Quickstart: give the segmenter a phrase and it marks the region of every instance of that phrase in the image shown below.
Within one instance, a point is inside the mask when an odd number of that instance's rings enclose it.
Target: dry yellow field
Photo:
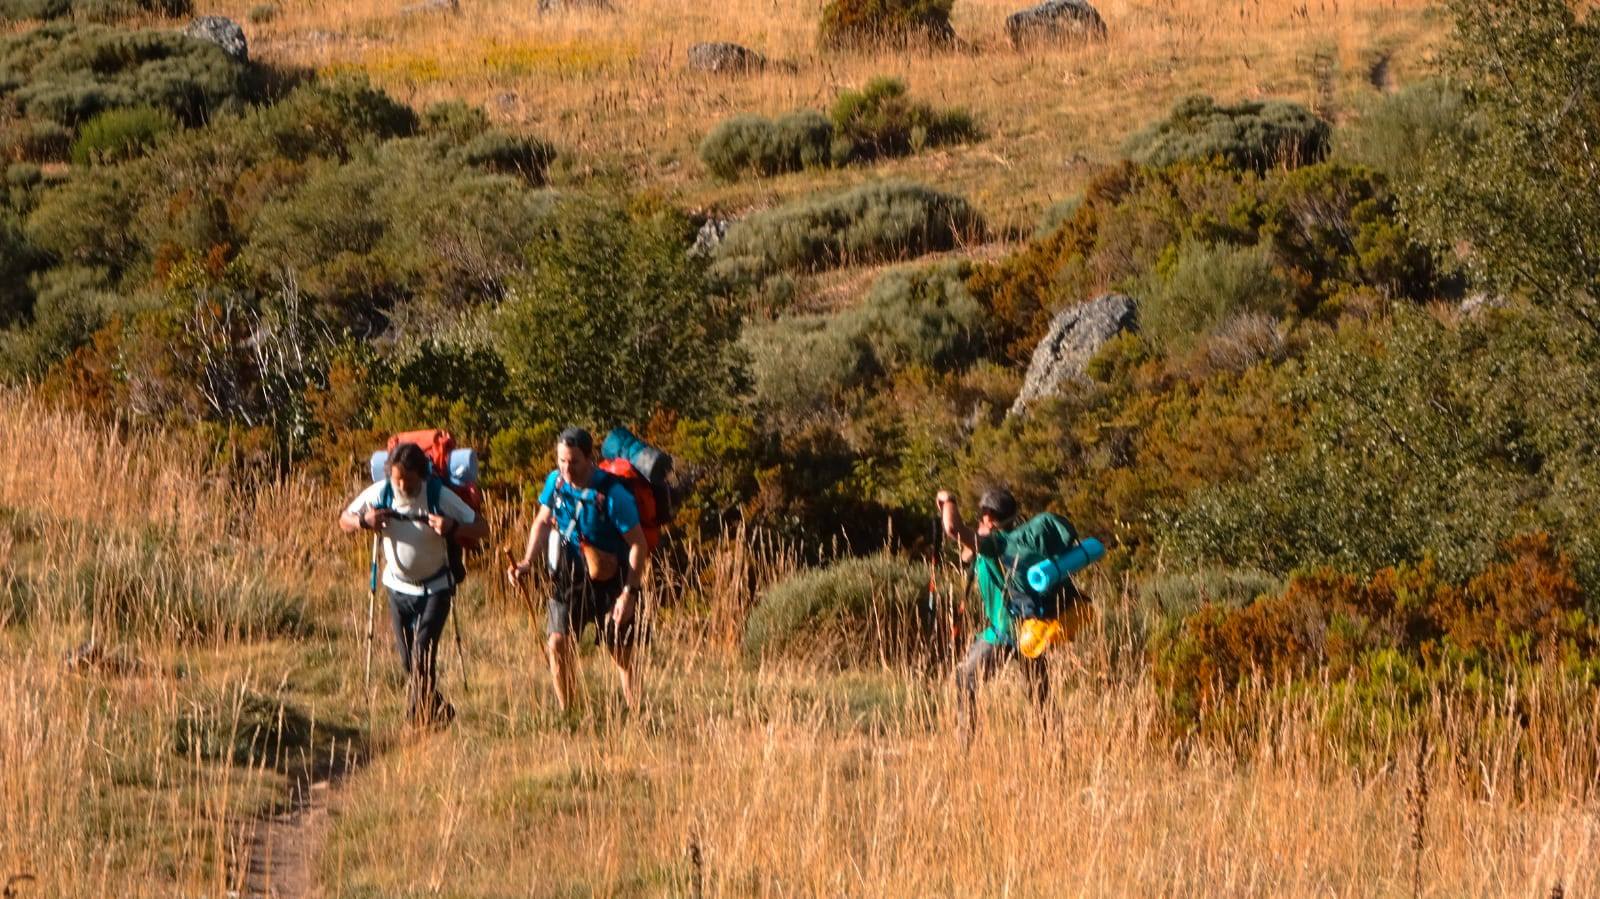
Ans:
[[[1056,697],[1041,718],[1008,677],[989,687],[986,724],[969,750],[955,738],[948,681],[890,669],[843,673],[794,664],[748,667],[730,640],[753,589],[793,565],[792,555],[735,541],[698,554],[674,578],[704,605],[662,612],[659,638],[648,648],[645,710],[624,715],[607,664],[587,652],[582,709],[569,719],[556,714],[526,609],[481,573],[465,595],[462,628],[472,689],[464,689],[454,648],[446,647],[445,684],[463,713],[452,731],[425,737],[403,731],[387,641],[379,630],[380,687],[370,713],[362,695],[365,555],[331,525],[339,497],[303,483],[189,483],[192,446],[130,445],[99,428],[10,392],[0,404],[0,440],[42,448],[0,460],[0,876],[31,874],[18,896],[218,896],[243,887],[320,896],[1500,896],[1593,895],[1600,890],[1596,699],[1523,683],[1488,708],[1434,707],[1427,754],[1409,737],[1363,744],[1359,760],[1324,727],[1325,687],[1268,702],[1268,724],[1240,745],[1171,740],[1150,675],[1113,627],[1087,634],[1059,664]],[[282,830],[301,863],[272,884],[246,871],[260,853],[259,822],[309,780],[316,818],[292,812]],[[1127,590],[1102,580],[1090,586],[1105,608],[1133,602]],[[104,655],[67,666],[62,659],[93,634]]]
[[[533,0],[460,0],[459,9],[406,13],[406,0],[279,0],[272,20],[245,26],[257,59],[325,71],[360,70],[413,105],[454,98],[484,106],[495,118],[556,142],[577,173],[620,173],[695,208],[737,210],[825,187],[885,176],[904,176],[963,193],[996,222],[1030,228],[1041,209],[1074,193],[1096,165],[1112,160],[1124,138],[1189,93],[1204,92],[1225,100],[1280,97],[1302,101],[1337,119],[1357,109],[1378,83],[1402,84],[1420,74],[1444,23],[1422,0],[1183,0],[1172,2],[1105,0],[1097,5],[1110,29],[1105,43],[1015,52],[1006,40],[1004,20],[1023,0],[960,0],[953,8],[953,24],[967,51],[819,54],[815,44],[821,4],[788,0],[729,0],[706,7],[663,0],[617,0],[612,10],[582,8],[540,13]],[[972,110],[988,135],[984,141],[880,165],[727,185],[710,178],[695,155],[698,141],[716,122],[742,112],[776,114],[799,108],[826,108],[837,93],[881,74],[904,77],[917,97]],[[686,46],[713,39],[739,42],[782,64],[748,76],[711,76],[687,71]],[[242,22],[266,0],[226,0],[203,6]]]

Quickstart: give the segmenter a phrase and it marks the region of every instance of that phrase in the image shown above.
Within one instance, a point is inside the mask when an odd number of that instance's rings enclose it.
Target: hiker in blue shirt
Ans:
[[[1044,658],[1028,659],[1018,653],[1014,617],[1008,601],[1003,560],[1007,558],[1008,528],[1016,524],[1018,509],[1016,499],[1006,487],[990,487],[979,499],[979,517],[976,529],[967,527],[963,521],[954,495],[945,489],[938,492],[936,502],[946,536],[960,543],[963,563],[973,563],[978,591],[985,613],[988,626],[974,641],[955,671],[963,739],[969,741],[976,726],[977,686],[1014,658],[1021,658],[1023,673],[1034,699],[1041,704],[1048,698],[1049,683]]]
[[[625,703],[632,708],[638,700],[634,657],[635,625],[642,578],[650,552],[633,495],[620,479],[596,467],[592,437],[581,428],[569,428],[559,435],[556,446],[557,468],[547,476],[523,560],[509,567],[508,576],[513,580],[528,575],[540,554],[546,554],[554,577],[554,590],[548,605],[546,649],[560,709],[568,710],[574,690],[576,641],[587,624],[594,623],[596,643],[604,645],[618,668]]]

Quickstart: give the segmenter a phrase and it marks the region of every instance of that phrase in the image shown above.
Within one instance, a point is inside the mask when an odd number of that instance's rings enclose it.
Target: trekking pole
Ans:
[[[518,594],[529,613],[531,622],[536,623],[537,617],[532,598],[529,593],[526,586],[520,578],[513,578],[513,583]],[[507,563],[509,568],[513,568],[518,564],[509,549],[501,547],[502,554]]]
[[[460,609],[456,608],[451,616],[455,638],[455,642],[463,681],[463,695],[470,696],[468,681],[467,669],[459,623],[461,615]]]
[[[372,656],[374,637],[374,613],[378,582],[378,559],[380,539],[379,534],[374,534],[371,552],[371,561],[369,575],[369,602],[366,626],[365,644],[365,659],[364,692],[367,700],[370,719],[372,694],[371,685]]]

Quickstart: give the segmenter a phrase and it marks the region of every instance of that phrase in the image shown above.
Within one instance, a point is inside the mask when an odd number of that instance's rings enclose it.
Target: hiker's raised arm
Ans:
[[[936,497],[936,506],[940,513],[942,527],[947,538],[957,540],[961,547],[961,561],[970,561],[977,551],[977,534],[963,522],[955,496],[949,490],[940,490]]]

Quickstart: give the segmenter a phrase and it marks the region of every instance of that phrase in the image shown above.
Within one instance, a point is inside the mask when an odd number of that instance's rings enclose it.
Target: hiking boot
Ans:
[[[451,726],[456,716],[456,711],[453,705],[441,696],[436,696],[435,701],[427,708],[419,711],[415,711],[408,715],[408,723],[412,726],[419,729],[441,730]]]

